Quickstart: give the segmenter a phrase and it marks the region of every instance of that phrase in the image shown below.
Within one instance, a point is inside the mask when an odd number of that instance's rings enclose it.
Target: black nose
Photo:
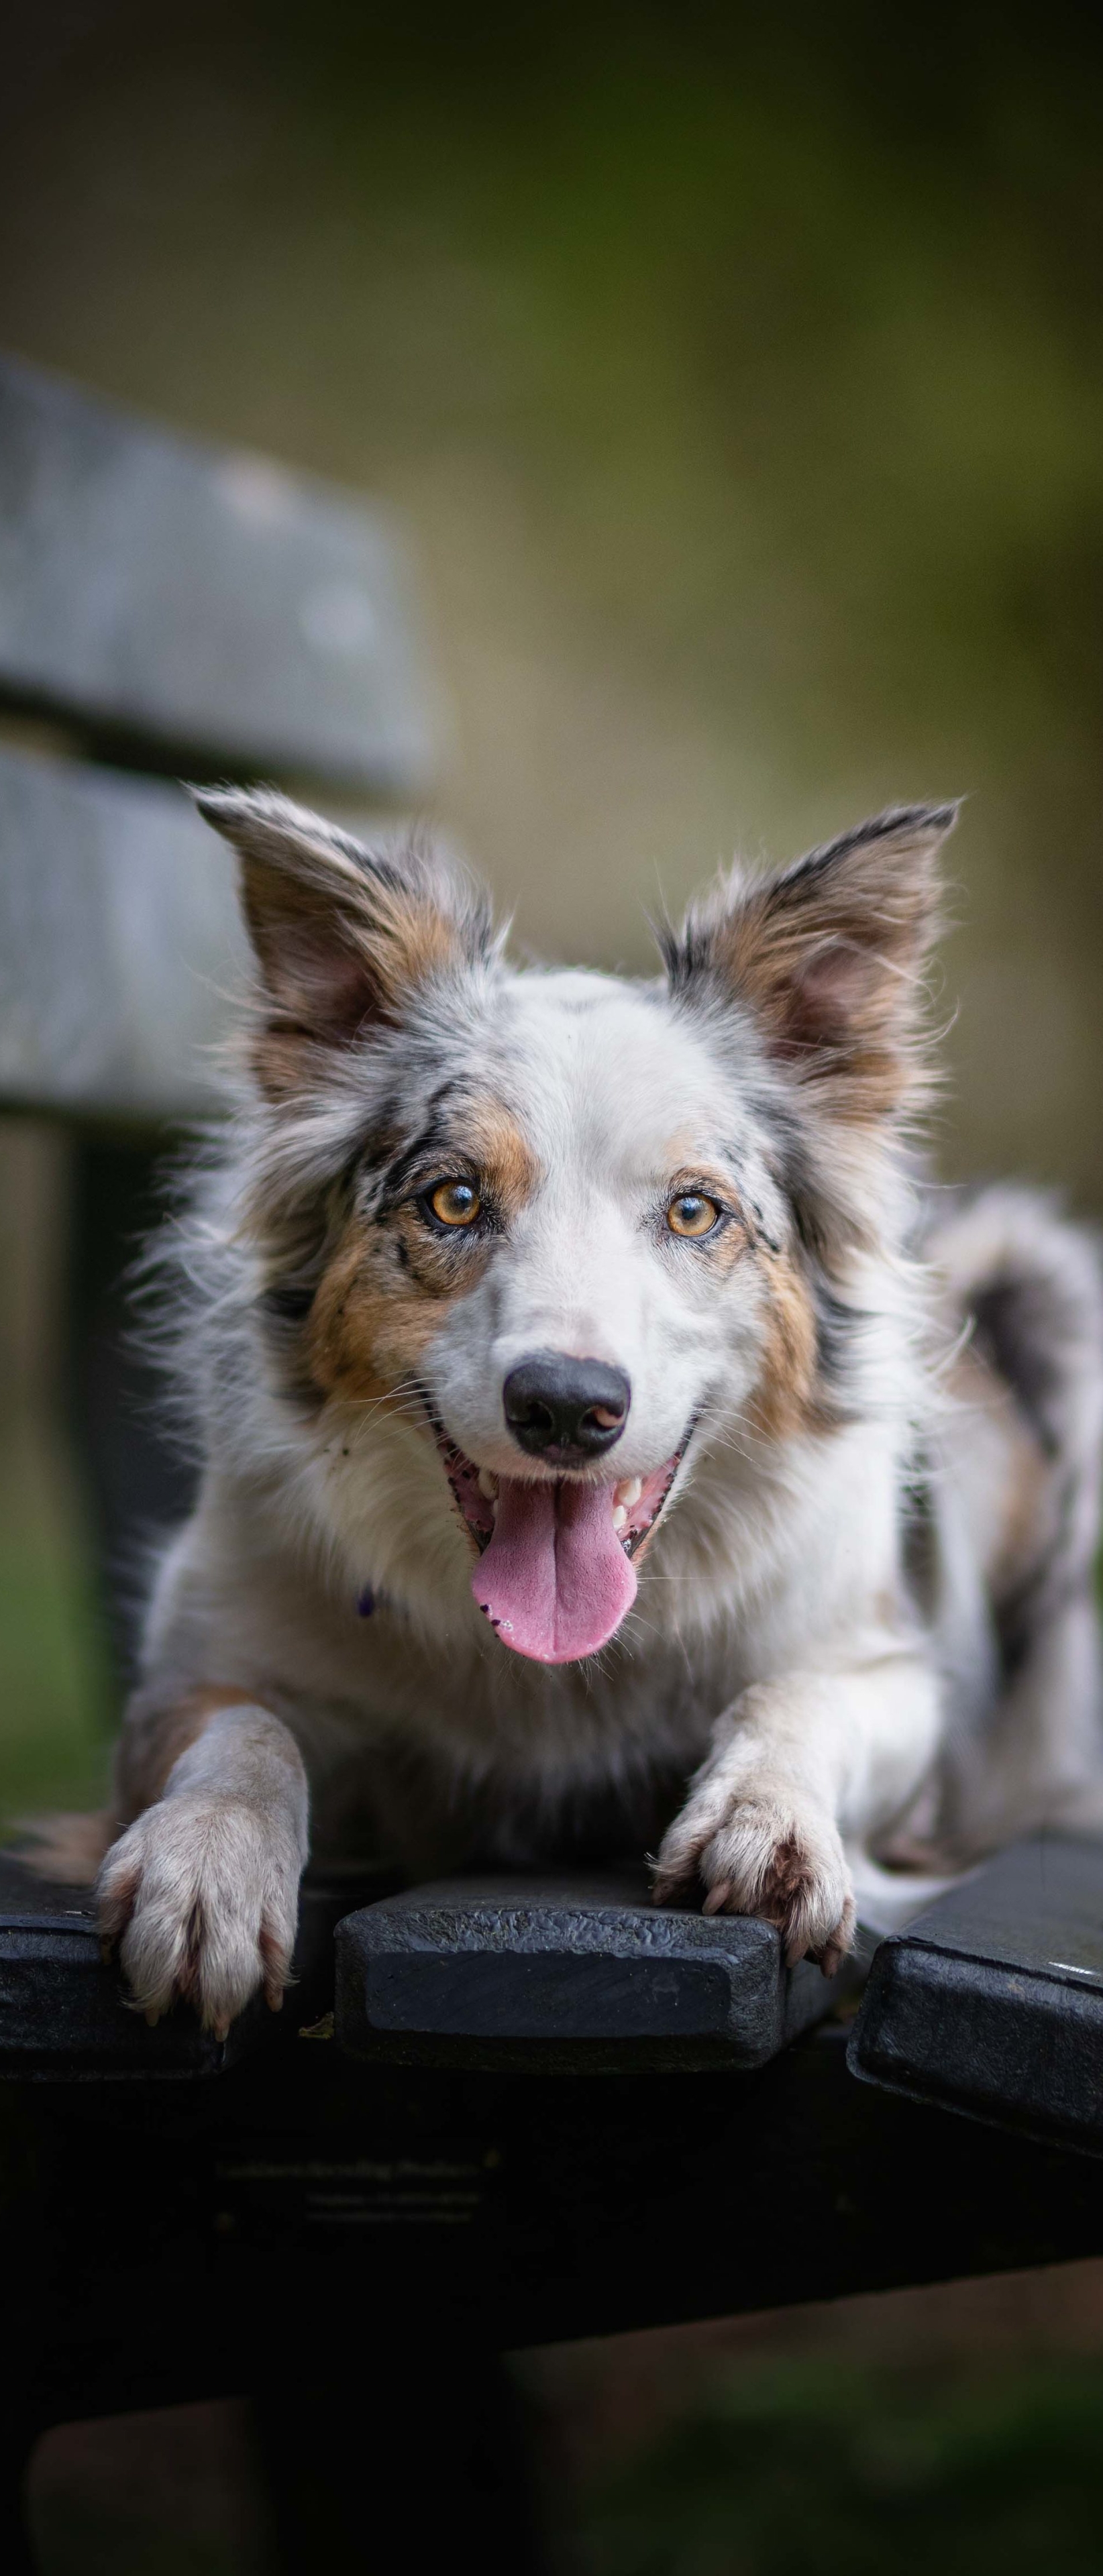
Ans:
[[[630,1407],[630,1383],[624,1372],[606,1363],[545,1351],[521,1362],[507,1377],[503,1392],[506,1423],[523,1450],[559,1466],[579,1466],[611,1448],[622,1434]]]

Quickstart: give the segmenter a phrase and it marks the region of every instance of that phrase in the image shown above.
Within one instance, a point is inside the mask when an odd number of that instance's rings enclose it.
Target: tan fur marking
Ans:
[[[258,1695],[253,1691],[229,1685],[201,1685],[132,1736],[124,1733],[118,1749],[116,1777],[122,1811],[120,1824],[130,1822],[160,1797],[177,1759],[201,1736],[210,1720],[225,1708],[253,1705]]]
[[[260,1030],[253,1038],[248,1050],[249,1067],[262,1093],[273,1103],[289,1102],[308,1086],[312,1065],[319,1062],[320,1050],[312,1044],[306,1032],[273,1022]]]
[[[973,1516],[977,1526],[985,1581],[997,1603],[1014,1593],[1046,1555],[1055,1540],[1059,1516],[1057,1483],[1052,1466],[1009,1388],[977,1351],[968,1348],[959,1354],[948,1377],[952,1393],[970,1415],[970,1466],[974,1479]]]
[[[28,1821],[24,1829],[33,1839],[18,1854],[20,1865],[33,1875],[52,1883],[74,1888],[94,1885],[99,1868],[117,1833],[117,1822],[108,1809],[86,1813],[67,1812]]]
[[[93,1886],[105,1857],[123,1828],[159,1798],[176,1759],[201,1735],[210,1719],[224,1708],[253,1704],[256,1694],[235,1686],[201,1686],[134,1736],[121,1738],[116,1757],[117,1813],[107,1809],[85,1813],[63,1813],[27,1821],[26,1831],[34,1838],[19,1855],[21,1864],[32,1874],[50,1882],[71,1887]]]
[[[936,850],[947,826],[912,817],[886,833],[858,839],[824,867],[806,863],[713,909],[710,926],[713,956],[729,984],[751,1003],[775,1050],[813,1091],[829,1083],[832,1114],[860,1126],[875,1124],[921,1090],[926,1076],[918,1046],[921,992],[918,973],[935,932]]]
[[[404,891],[389,894],[382,904],[377,900],[371,950],[380,993],[391,1007],[411,988],[454,970],[463,960],[455,925],[437,905]]]
[[[819,1416],[816,1402],[817,1350],[816,1320],[811,1295],[797,1268],[784,1253],[774,1254],[760,1249],[758,1256],[767,1291],[766,1331],[759,1379],[747,1410],[753,1428],[765,1439],[781,1439],[818,1427]]]
[[[433,1233],[411,1205],[380,1225],[357,1215],[351,1220],[317,1290],[305,1337],[310,1378],[325,1393],[356,1402],[378,1402],[413,1374],[448,1305],[471,1291],[483,1273],[488,1248],[484,1239],[460,1242]],[[506,1221],[519,1212],[538,1186],[541,1169],[519,1125],[502,1103],[487,1097],[466,1106],[453,1148],[465,1168],[472,1165]],[[448,1146],[441,1145],[441,1172],[448,1172]]]
[[[483,1265],[474,1245],[460,1275],[440,1260],[437,1247],[416,1218],[399,1218],[395,1232],[384,1232],[355,1220],[321,1281],[307,1326],[306,1345],[311,1378],[324,1393],[356,1402],[374,1402],[394,1390],[411,1374],[441,1323],[443,1308],[473,1285]],[[424,1239],[416,1245],[417,1270],[409,1237],[415,1231]],[[408,1256],[402,1267],[394,1247],[403,1243]]]
[[[913,1066],[893,1024],[901,990],[901,972],[890,951],[897,943],[886,940],[886,954],[875,959],[849,945],[845,915],[836,925],[827,913],[817,938],[806,925],[768,924],[750,917],[735,920],[728,947],[732,980],[747,994],[781,1054],[795,1059],[803,1046],[808,1048],[809,1064],[832,1076],[835,1112],[863,1125],[893,1111],[911,1085]]]
[[[245,915],[264,974],[270,1010],[251,1047],[252,1070],[268,1098],[285,1101],[322,1076],[327,1048],[354,1039],[365,1022],[395,1024],[409,995],[421,985],[459,970],[469,959],[457,922],[430,889],[365,883],[350,870],[348,883],[335,873],[331,887],[298,880],[246,856],[242,882]]]
[[[1054,1474],[1039,1445],[1027,1435],[1017,1440],[1010,1463],[1002,1545],[989,1573],[994,1597],[998,1602],[1014,1592],[1050,1550],[1056,1538],[1059,1521]]]
[[[475,1102],[463,1120],[464,1138],[468,1148],[507,1216],[515,1214],[533,1197],[541,1179],[541,1167],[518,1122],[503,1104],[489,1097]]]
[[[669,1187],[677,1189],[679,1176],[684,1173],[699,1175],[701,1168],[696,1160],[699,1144],[691,1129],[685,1128],[670,1135],[659,1148],[658,1163],[663,1170],[668,1170],[675,1176]],[[730,1181],[725,1181],[725,1187],[730,1189]]]

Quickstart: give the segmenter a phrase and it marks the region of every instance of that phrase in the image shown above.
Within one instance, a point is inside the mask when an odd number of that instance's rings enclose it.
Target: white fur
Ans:
[[[276,2008],[288,1976],[296,1929],[298,1883],[308,1850],[308,1793],[302,1761],[292,1735],[262,1708],[238,1706],[213,1714],[201,1736],[176,1760],[162,1794],[114,1844],[100,1876],[101,1921],[108,1939],[119,1939],[122,1964],[138,2007],[155,2022],[180,1991],[194,2000],[204,2026],[221,2036],[261,1983]]]

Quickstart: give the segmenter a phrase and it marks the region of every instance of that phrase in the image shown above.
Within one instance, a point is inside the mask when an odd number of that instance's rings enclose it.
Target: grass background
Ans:
[[[793,2360],[746,2375],[723,2371],[692,2410],[586,2490],[575,2547],[588,2576],[804,2576],[809,2564],[854,2576],[881,2576],[890,2564],[902,2576],[970,2569],[977,2576],[1028,2576],[1056,2562],[1072,2576],[1095,2576],[1101,2561],[1103,2367],[1062,2365],[928,2378],[917,2372],[892,2375]]]

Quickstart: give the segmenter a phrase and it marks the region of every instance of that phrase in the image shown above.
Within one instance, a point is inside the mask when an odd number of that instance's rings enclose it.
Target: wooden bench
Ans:
[[[149,2032],[100,1958],[88,1891],[46,1889],[9,1857],[0,1872],[0,2221],[7,2297],[2,2402],[6,2567],[30,2566],[17,2493],[28,2445],[54,2421],[226,2393],[252,2396],[287,2569],[435,2562],[466,2542],[489,2572],[543,2563],[498,2355],[509,2346],[1103,2252],[1103,2212],[1092,2154],[1103,2149],[1103,1867],[1092,1851],[1052,1842],[994,1865],[877,1953],[857,2028],[814,1969],[787,1974],[768,1926],[650,1910],[639,1875],[461,1881],[425,1889],[307,1874],[291,2010],[248,2014],[222,2046],[181,2013]],[[150,428],[22,365],[0,365],[0,1070],[3,1102],[65,1123],[72,1142],[67,1375],[122,1681],[134,1657],[129,1566],[137,1539],[187,1508],[189,1477],[159,1433],[155,1387],[126,1342],[125,1262],[155,1203],[157,1153],[210,1098],[205,1065],[243,959],[227,859],[173,782],[178,774],[273,778],[350,812],[415,804],[431,776],[434,734],[400,532],[374,510],[252,458],[220,454]]]

